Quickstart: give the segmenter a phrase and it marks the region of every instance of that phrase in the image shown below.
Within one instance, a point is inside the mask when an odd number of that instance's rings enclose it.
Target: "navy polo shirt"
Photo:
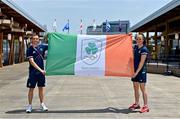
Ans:
[[[137,70],[141,59],[141,55],[147,55],[148,54],[148,50],[146,46],[141,46],[143,47],[139,48],[138,47],[136,44],[134,47],[134,70],[136,71]],[[143,72],[141,71],[146,72],[146,64],[147,60],[146,62],[147,58],[147,56],[144,64],[140,72]]]
[[[42,44],[38,45],[38,46],[34,48],[35,47],[31,46],[27,49],[27,54],[26,52],[27,55],[28,60],[29,58],[33,58],[35,63],[42,69],[44,70],[44,64],[43,60],[45,52],[48,48],[48,45],[46,44]],[[29,73],[31,74],[34,73],[32,74],[37,73],[40,72],[33,66],[29,63]]]

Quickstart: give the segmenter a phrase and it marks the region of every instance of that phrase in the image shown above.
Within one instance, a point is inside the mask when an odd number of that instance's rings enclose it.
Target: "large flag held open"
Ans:
[[[134,73],[133,57],[132,40],[132,36],[130,35],[76,35],[72,35],[56,33],[49,33],[48,36],[48,55],[46,65],[46,74],[49,75],[69,75],[92,76],[120,76],[131,77]]]

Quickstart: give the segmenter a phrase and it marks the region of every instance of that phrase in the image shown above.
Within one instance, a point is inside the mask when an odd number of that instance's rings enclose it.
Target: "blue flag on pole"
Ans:
[[[69,30],[70,29],[69,24],[68,22],[64,27],[63,29],[63,33],[65,30]]]

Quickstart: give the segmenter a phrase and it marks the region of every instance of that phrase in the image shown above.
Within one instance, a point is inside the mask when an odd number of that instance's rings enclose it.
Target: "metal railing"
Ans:
[[[164,73],[168,75],[171,75],[173,73],[170,69],[170,67],[173,68],[171,67],[175,68],[180,69],[180,55],[167,55],[169,56],[164,57],[166,56],[158,56],[158,58],[154,59],[153,60],[151,56],[148,57],[148,65],[151,63],[155,63],[157,67],[157,68],[161,65],[165,65],[166,67],[166,71]]]

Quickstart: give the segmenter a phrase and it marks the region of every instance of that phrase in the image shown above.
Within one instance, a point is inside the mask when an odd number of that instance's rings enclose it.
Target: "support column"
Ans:
[[[12,38],[9,42],[10,49],[9,56],[9,62],[8,60],[9,65],[12,65],[14,62],[14,35],[12,35]]]
[[[165,35],[166,39],[165,37],[165,50],[166,64],[167,62],[166,69],[166,73],[167,75],[170,74],[171,71],[169,69],[169,60],[168,62],[169,56],[169,50],[170,52],[169,47],[170,43],[169,39],[170,41],[169,37],[168,33],[169,35],[169,25],[167,20],[166,23]]]
[[[1,32],[0,35],[0,68],[3,67],[3,62],[2,64],[3,58],[3,32]]]
[[[19,63],[24,62],[24,36],[22,36],[22,41],[19,41],[19,60],[18,58],[19,62]]]
[[[11,63],[11,51],[12,53],[11,49],[12,50],[11,46],[12,42],[12,37],[11,40],[8,40],[9,44],[9,49],[10,49],[8,53],[8,65],[12,64]]]
[[[19,53],[18,62],[21,63],[22,61],[21,62],[22,56],[22,40],[21,42],[19,38],[18,40],[19,46]],[[19,35],[19,37],[20,37],[20,36]]]
[[[146,35],[146,45],[149,46],[149,32],[147,32]]]
[[[15,57],[14,47],[15,35],[12,35],[12,42],[13,40],[12,45],[12,52],[11,56],[12,54],[11,64],[14,64],[14,58],[15,60],[14,55]]]
[[[168,34],[169,32],[169,26],[168,22],[166,22],[166,26],[165,35],[166,39],[165,37],[165,56],[168,57],[169,53],[169,43],[170,45],[169,41],[170,43]]]
[[[155,59],[157,59],[158,49],[158,48],[157,44],[158,46],[157,41],[157,28],[155,28],[155,33],[154,37],[155,43]]]
[[[180,38],[178,38],[178,50],[180,48],[179,44],[180,40]],[[178,34],[179,36],[179,33]]]
[[[24,56],[25,52],[24,39],[24,34],[22,37],[22,57],[21,61],[24,62]]]

